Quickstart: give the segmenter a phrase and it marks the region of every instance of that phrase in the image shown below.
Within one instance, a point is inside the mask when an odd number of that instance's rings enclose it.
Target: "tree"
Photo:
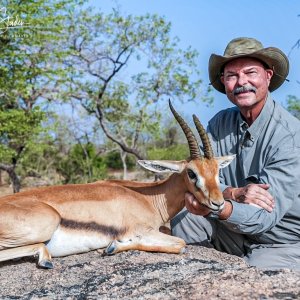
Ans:
[[[119,147],[125,171],[127,154],[131,154],[140,159],[145,158],[146,152],[141,150],[141,146],[151,136],[155,136],[159,132],[161,116],[165,108],[162,104],[169,98],[175,98],[181,101],[193,100],[200,96],[200,87],[201,83],[196,63],[198,53],[190,48],[184,51],[179,46],[179,40],[171,37],[171,24],[165,21],[165,19],[156,15],[134,16],[124,16],[116,8],[111,14],[105,15],[101,13],[93,14],[89,9],[81,12],[74,18],[69,20],[68,28],[70,37],[68,47],[72,50],[69,59],[64,61],[67,69],[71,70],[69,75],[70,83],[66,89],[65,100],[74,99],[79,102],[90,115],[97,120],[107,138]]]
[[[0,137],[3,145],[0,149],[0,169],[8,172],[16,193],[20,186],[19,180],[20,170],[35,167],[27,161],[38,153],[47,153],[46,147],[54,144],[39,137],[47,131],[43,122],[48,119],[48,103],[52,106],[55,100],[63,100],[67,103],[79,103],[89,115],[91,125],[95,120],[109,141],[108,145],[113,144],[112,150],[118,149],[123,165],[125,179],[129,154],[141,159],[147,156],[146,145],[151,139],[159,137],[165,102],[169,97],[183,102],[196,99],[200,94],[201,82],[196,64],[197,52],[191,49],[183,50],[179,48],[179,39],[171,37],[171,25],[158,15],[132,16],[123,16],[118,9],[107,15],[100,13],[93,14],[90,9],[82,9],[83,0],[24,0],[20,2],[5,1],[6,14],[11,20],[19,18],[24,24],[15,29],[9,28],[9,22],[5,22],[4,31],[0,31],[0,107],[3,122],[14,119],[14,125],[26,138],[21,137],[17,140],[12,133],[12,127],[3,128]],[[86,157],[88,143],[76,140],[75,144],[82,150]],[[44,147],[37,148],[37,141],[45,141]]]
[[[20,189],[20,180],[15,171],[18,163],[21,157],[26,151],[30,151],[30,149],[34,144],[34,138],[42,131],[41,122],[45,115],[37,108],[34,108],[28,115],[26,111],[12,109],[8,112],[0,110],[0,169],[7,172],[12,183],[14,192],[18,192]]]
[[[42,130],[41,122],[46,118],[38,107],[43,99],[50,98],[53,93],[57,92],[57,85],[61,77],[66,74],[64,69],[59,66],[59,60],[67,54],[55,49],[56,42],[62,39],[63,21],[66,17],[66,11],[70,13],[80,1],[62,0],[53,1],[47,0],[40,0],[34,1],[26,0],[24,1],[6,1],[2,4],[4,8],[1,25],[0,38],[0,105],[1,121],[3,126],[0,130],[0,139],[2,143],[0,150],[0,169],[7,172],[13,185],[14,192],[18,192],[20,188],[20,182],[19,177],[16,173],[16,168],[20,163],[25,151],[35,148],[34,139]],[[15,22],[20,25],[14,29],[10,26]]]
[[[287,107],[288,111],[289,111],[296,117],[300,120],[300,99],[295,96],[289,95],[287,101],[288,105]]]

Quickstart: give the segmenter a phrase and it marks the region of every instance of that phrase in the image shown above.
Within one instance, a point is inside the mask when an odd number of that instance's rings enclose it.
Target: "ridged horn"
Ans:
[[[211,144],[209,138],[205,129],[196,115],[193,115],[193,119],[198,132],[202,141],[203,145],[204,157],[208,159],[210,159],[214,157],[214,155]]]
[[[200,151],[198,143],[192,131],[187,124],[180,115],[176,112],[171,103],[170,98],[169,100],[169,106],[171,110],[174,117],[181,127],[187,139],[189,147],[191,159],[195,159],[200,158],[202,157],[200,153]]]

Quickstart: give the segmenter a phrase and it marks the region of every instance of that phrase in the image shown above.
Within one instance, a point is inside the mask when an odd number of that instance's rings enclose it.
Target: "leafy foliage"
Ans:
[[[103,158],[97,155],[97,153],[95,145],[89,143],[84,145],[80,144],[75,144],[70,150],[67,156],[61,157],[57,163],[57,169],[60,174],[65,178],[65,183],[86,183],[105,178],[107,175],[106,169],[106,165]]]
[[[296,117],[300,120],[300,99],[295,96],[289,95],[287,100],[288,104],[287,109]]]
[[[59,62],[67,53],[55,47],[57,41],[63,42],[62,30],[67,13],[72,11],[79,1],[63,0],[40,0],[34,1],[27,0],[19,2],[6,0],[3,4],[6,10],[2,10],[1,20],[0,51],[0,100],[1,120],[0,139],[2,143],[0,147],[0,169],[8,173],[16,193],[20,188],[20,180],[16,173],[16,169],[21,169],[22,158],[25,154],[24,151],[34,151],[37,146],[34,141],[38,134],[43,132],[42,122],[45,118],[45,114],[38,107],[43,99],[51,99],[55,93],[59,79],[66,75],[64,68],[59,66]],[[10,23],[16,20],[21,20],[21,25],[12,29]]]
[[[122,163],[125,177],[126,170],[134,165],[134,158],[145,158],[148,154],[146,146],[159,139],[163,148],[174,146],[171,151],[179,151],[174,145],[174,132],[170,131],[167,145],[161,140],[162,124],[167,99],[172,98],[182,102],[193,100],[204,96],[203,100],[210,102],[209,95],[202,94],[200,76],[197,65],[198,53],[190,48],[184,50],[179,47],[179,39],[172,37],[171,24],[162,17],[148,14],[141,16],[123,15],[118,8],[107,14],[96,12],[89,8],[83,8],[86,0],[25,0],[20,2],[3,0],[9,18],[20,18],[26,25],[14,29],[10,28],[0,35],[0,169],[7,171],[14,186],[16,192],[19,188],[19,175],[24,175],[28,172],[46,172],[54,168],[65,178],[65,182],[88,182],[105,177],[108,165],[119,168]],[[73,134],[73,142],[68,141],[67,123],[65,119],[65,129],[53,131],[49,135],[47,124],[51,112],[59,110],[54,105],[61,103],[70,105],[69,113],[74,112],[74,118],[79,117],[78,104],[87,112],[90,122],[86,125],[80,124],[81,118],[77,118],[76,125],[83,137]],[[107,138],[103,141],[105,152],[101,157],[98,152],[99,144],[91,143],[87,128],[97,134],[99,130]],[[97,120],[97,128],[93,123]]]
[[[122,162],[120,157],[120,153],[117,151],[110,151],[112,152],[108,152],[105,156],[105,162],[107,166],[108,167],[114,169],[119,170],[123,168]],[[126,157],[127,165],[128,169],[131,170],[135,167],[136,164],[133,156],[128,156]]]
[[[188,145],[178,144],[178,145],[174,145],[164,148],[152,148],[147,151],[148,158],[154,160],[158,159],[159,160],[183,160],[189,158],[189,154]]]
[[[179,46],[179,39],[171,37],[171,24],[160,16],[147,14],[143,16],[122,15],[119,9],[114,9],[112,13],[105,15],[101,13],[93,14],[91,10],[81,11],[79,15],[74,18],[70,18],[68,27],[70,40],[68,46],[71,50],[69,59],[65,61],[66,67],[72,69],[69,84],[66,88],[64,100],[69,101],[70,97],[80,103],[90,115],[98,119],[100,125],[107,138],[117,145],[123,152],[132,154],[138,158],[144,158],[145,152],[141,151],[144,142],[150,137],[155,137],[160,130],[160,121],[163,113],[163,109],[169,97],[184,101],[193,100],[201,96],[199,73],[196,63],[198,53],[192,49],[182,50]]]
[[[16,161],[21,154],[23,150],[30,151],[35,145],[34,140],[39,133],[43,131],[41,124],[43,119],[44,121],[45,115],[38,107],[28,112],[21,110],[13,109],[6,111],[0,110],[0,161],[6,163],[10,163]]]
[[[34,1],[24,0],[21,5],[15,1],[8,1],[6,6],[7,12],[6,18],[13,20],[17,18],[23,21],[24,25],[14,29],[8,28],[0,37],[0,83],[1,91],[0,106],[7,109],[14,108],[21,108],[25,110],[30,110],[39,99],[41,97],[49,98],[55,90],[58,79],[66,75],[66,70],[59,65],[59,59],[62,59],[67,53],[56,46],[56,43],[63,43],[64,37],[61,33],[63,30],[67,12],[73,11],[78,1],[64,0],[57,0],[53,1],[45,0],[40,0]]]

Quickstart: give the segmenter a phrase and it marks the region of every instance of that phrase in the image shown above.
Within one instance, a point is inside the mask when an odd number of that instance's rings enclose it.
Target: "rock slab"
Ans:
[[[262,270],[249,266],[240,258],[219,252],[213,249],[199,246],[188,246],[186,253],[181,255],[132,251],[120,253],[112,256],[102,256],[97,251],[61,258],[53,258],[54,270],[48,270],[36,268],[36,259],[28,258],[7,262],[0,263],[0,299],[300,299],[300,272],[288,270]]]

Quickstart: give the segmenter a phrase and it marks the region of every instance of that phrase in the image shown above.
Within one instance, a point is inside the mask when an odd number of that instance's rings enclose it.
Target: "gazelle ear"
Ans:
[[[161,173],[168,173],[166,172],[178,173],[182,172],[187,162],[185,161],[157,160],[138,160],[138,163],[144,168],[154,172]]]
[[[237,155],[227,155],[229,156],[215,157],[215,158],[217,161],[219,165],[219,168],[223,168],[229,165],[233,160],[236,156]]]

